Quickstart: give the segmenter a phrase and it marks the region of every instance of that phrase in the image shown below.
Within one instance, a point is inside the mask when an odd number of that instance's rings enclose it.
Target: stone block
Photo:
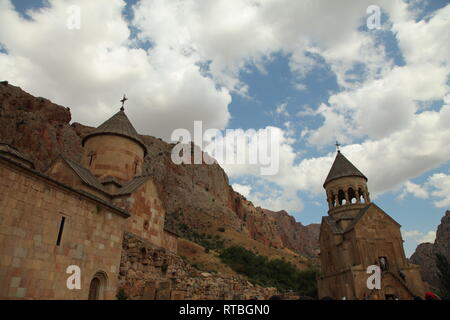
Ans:
[[[147,282],[144,288],[143,293],[141,300],[155,300],[156,298],[156,283],[154,282]]]
[[[158,289],[164,290],[172,288],[171,287],[171,283],[168,281],[161,281],[158,285]]]
[[[21,278],[19,277],[13,277],[11,278],[10,287],[13,288],[19,288],[21,282]]]
[[[186,293],[185,291],[173,290],[172,292],[171,290],[171,295],[170,300],[184,300],[185,298]]]
[[[171,290],[169,289],[158,289],[156,293],[156,300],[170,300],[171,294]]]

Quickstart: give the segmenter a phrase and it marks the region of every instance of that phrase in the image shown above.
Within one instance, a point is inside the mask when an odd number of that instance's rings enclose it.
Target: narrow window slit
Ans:
[[[61,220],[59,230],[57,241],[57,246],[60,246],[62,236],[64,228],[65,220],[66,218],[65,217],[61,217]]]

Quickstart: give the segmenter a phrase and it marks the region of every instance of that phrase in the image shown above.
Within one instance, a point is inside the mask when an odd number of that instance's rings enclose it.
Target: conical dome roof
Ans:
[[[82,142],[83,147],[85,142],[89,138],[93,136],[100,135],[116,135],[128,138],[132,140],[141,145],[144,150],[144,154],[147,155],[147,149],[144,143],[126,115],[122,108],[121,110],[114,115],[90,133],[83,137]]]
[[[355,176],[363,178],[367,181],[367,177],[352,164],[339,150],[328,175],[324,183],[324,187],[328,182],[339,178],[346,177]]]

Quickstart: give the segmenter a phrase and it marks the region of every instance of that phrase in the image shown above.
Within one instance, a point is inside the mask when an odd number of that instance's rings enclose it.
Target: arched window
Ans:
[[[355,192],[353,188],[351,186],[348,190],[348,194],[349,202],[353,204],[357,202],[357,197]]]
[[[339,190],[338,195],[338,201],[339,205],[341,205],[345,204],[345,194],[343,190]]]
[[[364,192],[362,188],[360,187],[358,190],[358,195],[359,201],[360,203],[364,203],[366,202],[364,196]]]
[[[106,274],[102,272],[97,272],[92,279],[90,285],[89,291],[89,295],[88,299],[91,300],[103,300],[106,287],[107,287],[107,281]]]
[[[337,203],[336,202],[336,197],[334,191],[330,191],[329,193],[330,205],[330,209],[336,207]]]

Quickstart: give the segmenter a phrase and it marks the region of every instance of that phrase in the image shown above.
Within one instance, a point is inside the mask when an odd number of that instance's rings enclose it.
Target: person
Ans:
[[[387,261],[386,257],[380,257],[379,259],[381,271],[386,271],[388,269],[387,266]]]

